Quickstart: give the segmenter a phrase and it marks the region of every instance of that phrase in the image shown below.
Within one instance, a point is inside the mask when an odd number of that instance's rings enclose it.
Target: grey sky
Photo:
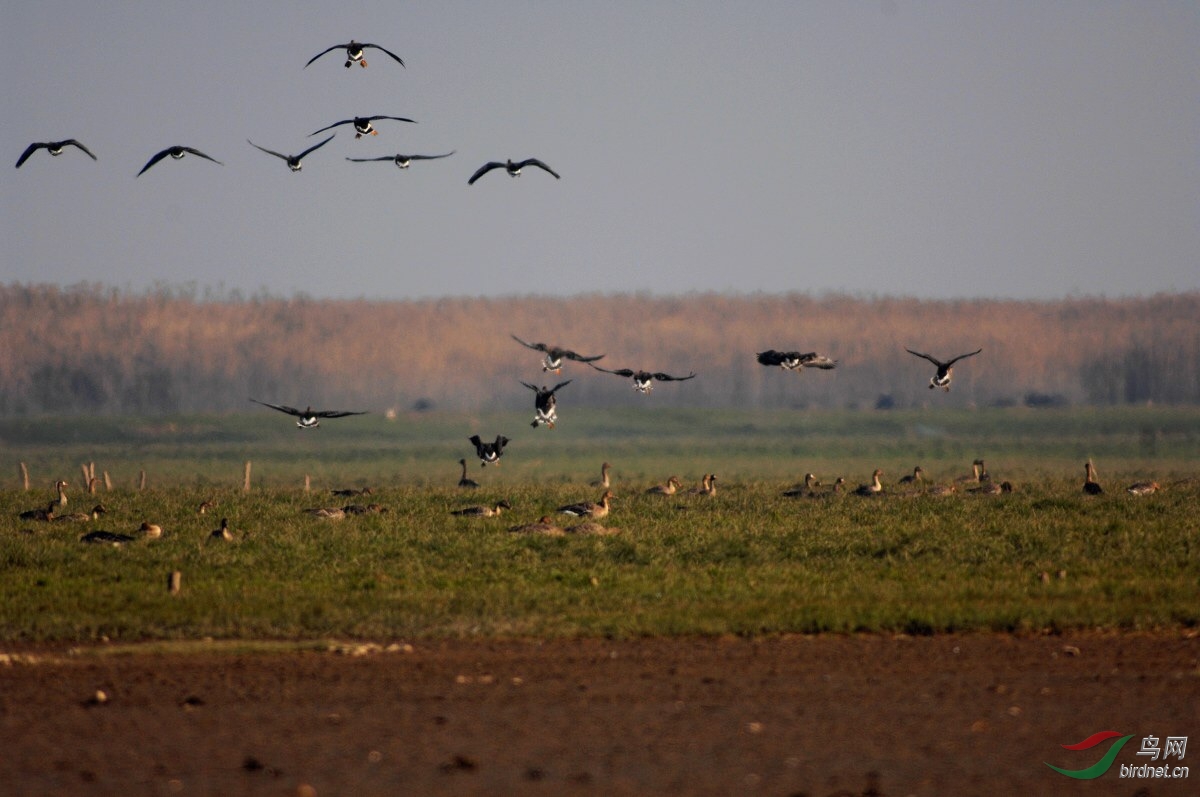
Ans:
[[[138,289],[161,283],[325,297],[408,297],[606,292],[793,291],[950,297],[1052,298],[1077,293],[1117,296],[1200,289],[1200,4],[1192,2],[515,2],[4,2],[0,36],[3,85],[0,279],[68,284],[85,280]],[[374,113],[413,117],[419,125],[382,121],[379,136],[356,140],[347,125],[296,174],[245,142],[292,154],[320,140],[306,134],[342,119]],[[352,38],[383,45],[406,59],[407,69],[370,50],[368,68],[344,69],[341,51],[302,68],[311,55]],[[484,161],[539,156],[562,175],[561,182],[535,169],[515,181],[496,171],[468,188],[466,180]],[[28,142],[78,137],[98,155],[37,153],[17,171],[12,167]],[[173,143],[194,146],[226,164],[165,160],[135,180],[150,155]],[[457,153],[401,171],[387,163],[351,164],[345,156]]]

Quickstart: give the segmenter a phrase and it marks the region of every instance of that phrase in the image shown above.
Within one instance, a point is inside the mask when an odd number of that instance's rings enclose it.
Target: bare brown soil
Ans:
[[[1154,635],[855,637],[524,641],[416,642],[408,649],[357,656],[335,653],[70,655],[62,649],[26,650],[0,667],[0,793],[7,795],[515,795],[1112,795],[1200,794],[1200,639],[1174,633]],[[1118,765],[1146,763],[1135,752],[1146,735],[1192,737],[1183,765],[1195,762],[1188,781],[1120,779]],[[1078,782],[1051,771],[1043,762],[1080,770],[1100,760],[1108,744],[1077,753],[1060,748],[1104,729],[1134,735],[1105,776]]]

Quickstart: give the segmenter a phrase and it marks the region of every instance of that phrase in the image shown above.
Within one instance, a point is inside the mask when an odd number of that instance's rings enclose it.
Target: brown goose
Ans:
[[[821,485],[821,483],[812,472],[804,474],[804,481],[802,485],[797,485],[787,490],[782,494],[786,497],[790,497],[809,496],[815,494],[815,488]]]
[[[461,477],[458,481],[457,486],[461,488],[479,488],[479,483],[467,477],[467,463],[465,458],[463,458],[458,461],[462,469]]]
[[[913,355],[927,360],[934,364],[937,368],[935,376],[931,378],[929,386],[930,390],[940,387],[949,393],[953,372],[953,365],[959,360],[979,354],[982,350],[981,348],[975,351],[959,355],[945,362],[939,360],[929,355],[905,348],[907,352]]]
[[[712,497],[716,495],[716,486],[717,476],[714,474],[704,474],[699,486],[692,489],[689,494],[695,495],[699,495]]]
[[[798,351],[777,351],[773,349],[757,353],[756,357],[758,362],[765,366],[777,366],[785,370],[799,372],[806,368],[814,368],[829,370],[837,367],[837,361],[816,352],[802,353]]]
[[[967,483],[979,483],[981,479],[981,460],[975,459],[972,464],[972,474],[956,477],[955,482],[960,484]]]
[[[560,373],[564,359],[589,363],[602,359],[605,355],[586,356],[569,349],[540,342],[532,343],[527,342],[510,333],[511,337],[520,344],[530,349],[541,352],[545,355],[542,361],[543,372],[549,372]]]
[[[28,510],[21,512],[19,516],[20,520],[52,521],[55,517],[55,509],[57,505],[57,501],[49,501],[45,509],[41,508]]]
[[[346,513],[342,508],[338,507],[319,507],[301,510],[305,513],[317,518],[332,520],[339,520],[344,518]]]
[[[61,515],[56,515],[51,519],[55,522],[88,522],[99,519],[100,515],[105,514],[107,511],[103,504],[96,504],[89,513],[69,513]]]
[[[562,528],[556,525],[549,516],[542,516],[537,522],[513,526],[508,529],[511,533],[539,534],[553,536],[562,536],[566,533]]]
[[[471,506],[451,511],[451,515],[466,517],[493,517],[501,515],[504,510],[512,510],[511,506],[506,500],[502,500],[491,506],[485,506],[481,505]]]
[[[1102,486],[1095,480],[1096,472],[1090,459],[1085,464],[1085,481],[1083,485],[1083,492],[1089,495],[1098,495],[1104,492]]]
[[[1007,480],[999,483],[990,481],[977,487],[969,488],[966,492],[979,495],[997,495],[1014,492],[1014,488],[1013,484]]]
[[[139,531],[144,539],[158,539],[162,537],[163,531],[160,525],[145,521],[139,526]]]
[[[918,484],[923,481],[924,473],[922,466],[916,466],[914,469],[912,474],[903,476],[899,479],[899,483],[907,485]]]
[[[672,495],[683,485],[677,476],[671,475],[665,483],[656,485],[646,490],[646,494],[668,495]]]
[[[225,541],[231,541],[233,537],[226,518],[222,518],[220,522],[220,527],[212,531],[210,535],[210,539]]]
[[[1133,484],[1126,488],[1127,493],[1137,496],[1148,495],[1156,492],[1161,489],[1158,483],[1154,481],[1138,482]]]
[[[855,495],[862,496],[874,496],[882,494],[883,487],[881,481],[883,473],[881,469],[875,469],[872,475],[872,483],[859,485],[854,492]]]
[[[598,487],[609,488],[611,484],[609,473],[611,467],[608,462],[603,462],[601,466],[601,474],[600,479],[590,482],[589,486]]]
[[[610,508],[610,500],[615,497],[611,490],[606,490],[597,502],[583,502],[560,507],[557,512],[580,517],[590,517],[594,519],[600,519],[608,515]]]

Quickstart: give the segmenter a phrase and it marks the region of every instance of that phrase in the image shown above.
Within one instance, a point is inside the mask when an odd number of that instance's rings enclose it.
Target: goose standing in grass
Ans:
[[[1085,481],[1083,485],[1083,492],[1089,495],[1098,495],[1104,492],[1102,487],[1096,480],[1096,472],[1090,458],[1085,464]]]
[[[682,487],[682,483],[677,476],[671,475],[665,483],[655,485],[646,490],[646,494],[651,495],[662,495],[667,496],[675,494],[678,488]]]
[[[935,376],[930,379],[929,389],[934,389],[940,387],[949,393],[953,372],[953,365],[960,360],[979,354],[982,350],[981,348],[975,351],[959,355],[945,362],[926,354],[914,351],[906,348],[907,352],[913,355],[927,360],[935,365],[937,369]]]
[[[549,516],[543,516],[536,522],[509,527],[509,531],[513,533],[530,534],[539,534],[553,536],[562,536],[566,533],[562,528],[555,524]]]
[[[1154,481],[1144,481],[1135,483],[1126,488],[1127,492],[1133,495],[1138,496],[1148,495],[1157,492],[1160,488],[1159,484]]]
[[[62,154],[66,146],[74,146],[96,161],[96,157],[89,149],[76,139],[71,138],[66,140],[51,142],[38,142],[30,144],[18,159],[15,168],[19,168],[33,153],[42,148],[46,149],[51,155],[56,157]]]
[[[167,148],[155,154],[150,159],[138,173],[135,177],[139,177],[144,173],[159,162],[168,156],[175,160],[179,160],[185,157],[186,154],[191,154],[210,161],[219,165],[224,165],[223,163],[196,149],[189,147],[177,145]]]
[[[535,417],[530,426],[536,429],[544,423],[550,429],[554,429],[557,418],[555,393],[560,389],[571,383],[571,379],[558,384],[551,389],[544,386],[540,388],[535,385],[521,381],[521,384],[535,392]]]
[[[56,515],[51,519],[56,522],[88,522],[98,520],[101,515],[106,513],[107,511],[103,504],[96,504],[90,512],[86,513],[79,512],[60,515]]]
[[[230,541],[234,538],[229,527],[227,518],[222,518],[220,522],[220,527],[212,531],[209,539],[225,541]]]
[[[559,180],[561,176],[542,161],[536,158],[529,158],[522,161],[515,162],[510,159],[505,162],[493,161],[487,163],[480,167],[468,180],[468,184],[472,185],[482,176],[495,169],[504,169],[512,177],[518,177],[523,169],[529,166],[535,166],[547,172]]]
[[[297,155],[285,155],[262,147],[247,139],[248,143],[260,150],[266,153],[284,160],[292,172],[298,172],[302,170],[302,161],[304,157],[323,146],[333,139],[336,136],[331,136],[316,144]]]
[[[757,353],[757,361],[764,366],[777,366],[785,370],[799,372],[806,368],[816,368],[824,370],[829,370],[837,367],[837,361],[816,352],[802,353],[798,351],[777,351],[773,349]]]
[[[607,462],[603,462],[601,466],[601,474],[600,479],[590,482],[589,486],[607,488],[611,487],[610,473],[611,465]]]
[[[601,519],[608,515],[610,508],[610,500],[615,497],[611,490],[606,490],[597,502],[582,502],[559,507],[557,512],[579,517],[590,517],[594,519]]]
[[[376,115],[367,117],[356,117],[339,121],[310,133],[309,137],[315,136],[321,133],[342,125],[352,124],[356,132],[354,138],[359,139],[366,135],[378,136],[378,132],[371,123],[381,120],[393,120],[416,124],[415,120],[409,118],[384,115]]]
[[[494,517],[499,516],[506,510],[511,510],[512,506],[506,500],[502,500],[490,506],[478,505],[452,510],[450,514],[462,517]]]
[[[445,158],[456,153],[452,151],[448,153],[440,155],[407,155],[398,153],[394,155],[371,158],[351,158],[347,157],[346,160],[354,162],[392,162],[400,169],[404,170],[409,168],[413,161]]]
[[[678,377],[661,372],[650,372],[642,370],[622,369],[611,370],[589,363],[592,368],[604,372],[633,379],[633,389],[642,394],[649,394],[653,389],[653,381],[685,381],[695,378],[696,374],[692,372],[688,376]]]
[[[782,496],[789,497],[810,496],[815,494],[815,488],[820,486],[821,483],[812,472],[804,474],[802,485],[797,485],[785,491]]]
[[[467,477],[467,463],[465,458],[463,458],[458,461],[462,469],[460,478],[458,481],[457,486],[461,488],[479,488],[479,483]]]
[[[875,469],[872,475],[872,483],[859,485],[854,492],[855,495],[862,496],[872,496],[881,495],[883,490],[881,479],[883,472],[881,469]]]
[[[500,458],[503,454],[504,447],[511,441],[503,435],[497,435],[495,441],[490,443],[484,443],[478,435],[474,435],[467,439],[475,446],[477,455],[481,462],[481,467],[485,467],[489,464],[493,464],[498,467]]]
[[[529,343],[511,334],[513,339],[522,345],[532,350],[539,351],[545,355],[542,361],[543,372],[553,372],[560,375],[564,359],[580,362],[590,363],[602,359],[605,355],[586,356],[569,349],[539,342],[535,343]]]
[[[354,63],[358,63],[363,69],[369,65],[365,59],[365,49],[370,48],[378,49],[392,58],[404,68],[404,61],[396,54],[379,45],[370,43],[360,43],[352,40],[348,43],[333,45],[314,56],[305,64],[305,68],[327,53],[343,48],[346,52],[345,68],[350,68]]]
[[[251,397],[251,401],[295,417],[299,419],[296,424],[299,429],[313,429],[318,428],[322,419],[331,419],[357,415],[368,414],[364,411],[351,411],[313,410],[310,405],[303,411],[284,405],[277,405],[256,400]]]

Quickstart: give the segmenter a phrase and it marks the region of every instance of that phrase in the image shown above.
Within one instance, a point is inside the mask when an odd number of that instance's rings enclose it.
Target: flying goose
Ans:
[[[196,149],[184,146],[176,145],[167,148],[153,155],[136,176],[139,177],[153,166],[168,156],[176,160],[180,160],[187,154],[191,154],[206,159],[219,165],[223,165],[223,163]]]
[[[476,505],[450,511],[452,515],[467,517],[493,517],[501,515],[504,510],[512,510],[511,506],[506,500],[502,500],[491,506]]]
[[[663,495],[672,495],[683,485],[677,476],[671,475],[665,483],[655,485],[645,491],[646,494]]]
[[[66,146],[73,146],[79,149],[89,156],[95,161],[97,158],[87,147],[74,138],[65,140],[53,142],[43,142],[31,143],[19,158],[16,164],[16,168],[20,168],[23,163],[38,149],[44,148],[53,156],[57,156],[61,154]]]
[[[368,117],[357,117],[340,121],[320,129],[309,134],[310,137],[345,124],[353,124],[356,133],[355,138],[360,138],[365,135],[378,135],[378,131],[373,127],[372,122],[385,119],[413,123],[417,123],[413,119],[383,115],[377,115]]]
[[[565,533],[563,529],[555,524],[549,516],[542,516],[537,522],[513,526],[508,529],[511,533],[522,533],[541,534],[553,536],[563,536]]]
[[[514,335],[510,335],[515,341],[528,348],[546,354],[542,362],[543,372],[553,371],[556,375],[560,373],[564,359],[589,363],[602,359],[606,355],[587,356],[581,355],[569,349],[543,343],[528,343]]]
[[[1148,495],[1158,491],[1160,487],[1158,483],[1154,481],[1138,482],[1133,484],[1126,488],[1127,493],[1137,496]]]
[[[953,370],[953,365],[959,360],[979,354],[983,350],[980,348],[973,352],[959,355],[945,362],[939,360],[929,355],[914,351],[906,348],[907,352],[913,355],[928,360],[938,368],[935,376],[931,378],[929,387],[931,390],[940,387],[949,393]]]
[[[627,378],[631,377],[633,381],[633,388],[640,393],[649,394],[653,389],[653,381],[684,381],[695,378],[696,374],[692,372],[688,376],[678,377],[660,372],[650,372],[642,370],[623,369],[611,370],[589,363],[591,367],[597,370]]]
[[[536,166],[546,171],[559,180],[560,176],[546,164],[536,158],[529,158],[519,162],[515,162],[510,159],[505,162],[492,161],[485,164],[474,173],[468,181],[469,185],[473,184],[482,176],[493,169],[504,168],[511,177],[518,177],[523,169],[528,166]]]
[[[364,57],[364,49],[369,48],[378,49],[390,56],[403,67],[404,63],[400,57],[383,47],[375,44],[367,43],[360,43],[352,40],[348,43],[331,46],[314,56],[305,64],[305,68],[324,55],[337,49],[345,49],[347,59],[344,65],[347,69],[357,62],[362,68],[366,68],[368,64]]]
[[[615,497],[611,490],[606,490],[597,502],[581,502],[560,507],[556,512],[581,517],[590,517],[596,519],[600,519],[608,515],[610,507],[609,500]]]
[[[757,361],[764,366],[778,366],[785,370],[790,370],[798,372],[807,367],[827,370],[837,368],[838,361],[815,352],[803,353],[796,351],[785,352],[773,350],[756,353]]]
[[[373,158],[346,158],[346,160],[354,162],[377,162],[381,161],[392,162],[400,169],[408,169],[413,161],[444,158],[454,154],[455,150],[449,153],[438,155],[413,155],[397,154],[390,156],[384,156]]]
[[[550,389],[544,386],[539,388],[535,385],[521,381],[521,384],[535,392],[535,418],[530,425],[536,429],[539,425],[544,424],[550,429],[554,429],[557,418],[556,409],[556,391],[569,384],[572,380],[567,380]]]
[[[462,469],[461,477],[458,481],[457,486],[461,488],[479,488],[479,483],[467,477],[467,463],[465,458],[463,458],[458,461]]]
[[[854,492],[855,495],[864,496],[873,496],[882,494],[882,484],[880,479],[883,474],[882,469],[875,469],[872,475],[872,483],[859,485]]]
[[[292,172],[298,172],[302,170],[302,159],[309,154],[319,148],[325,145],[335,137],[332,135],[319,143],[305,150],[298,155],[285,155],[262,147],[247,139],[248,143],[264,152],[275,156],[284,160]]]
[[[319,427],[321,419],[329,419],[357,415],[368,414],[364,411],[335,411],[327,410],[317,411],[308,406],[304,411],[284,405],[277,405],[256,400],[251,397],[251,401],[299,418],[296,424],[299,429],[313,429]]]
[[[1085,464],[1085,482],[1082,489],[1086,494],[1093,495],[1098,495],[1103,493],[1103,489],[1099,483],[1095,480],[1096,472],[1090,458]]]
[[[489,464],[499,465],[499,460],[503,453],[503,449],[506,444],[510,442],[509,438],[502,435],[497,435],[495,441],[490,443],[484,443],[478,435],[474,435],[467,439],[475,446],[477,455],[481,462],[481,467],[485,467]]]

